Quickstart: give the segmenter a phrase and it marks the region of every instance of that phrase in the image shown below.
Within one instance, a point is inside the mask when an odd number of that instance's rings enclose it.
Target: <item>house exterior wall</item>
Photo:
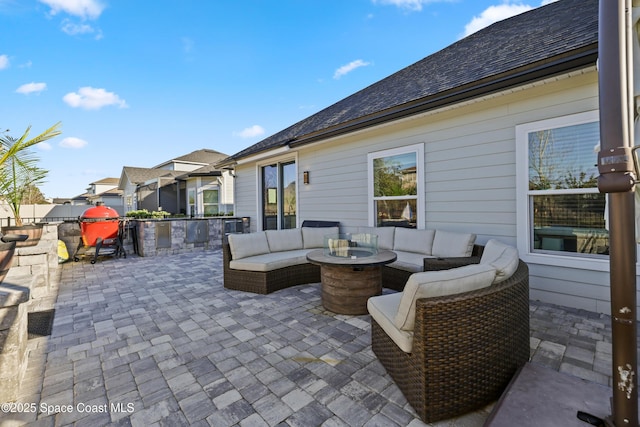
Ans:
[[[222,213],[228,213],[232,212],[234,208],[233,203],[233,192],[234,179],[229,172],[223,172],[222,177],[201,177],[191,178],[186,181],[186,189],[183,203],[185,207],[185,211],[188,215],[197,216],[204,216],[204,206],[203,191],[206,189],[216,188],[219,192],[219,211]],[[192,212],[186,201],[190,190],[195,193],[195,197],[196,207],[195,212]]]
[[[221,203],[233,206],[234,202],[234,178],[232,174],[228,171],[224,171],[222,174],[221,197]]]
[[[448,109],[394,122],[331,140],[300,147],[279,156],[297,156],[298,184],[298,227],[304,219],[338,220],[345,231],[369,224],[369,209],[367,157],[369,153],[417,144],[424,146],[424,206],[424,217],[417,227],[476,233],[480,245],[493,238],[518,247],[518,198],[516,192],[516,171],[523,166],[516,163],[516,125],[590,111],[598,110],[597,72],[592,68],[582,72],[540,83]],[[532,299],[599,312],[610,313],[608,258],[580,260],[554,256],[552,262],[529,256],[523,248],[520,255],[530,266],[530,295]],[[251,217],[252,232],[260,228],[258,165],[263,160],[248,160],[236,167],[236,215]],[[309,171],[310,184],[302,184],[303,171]]]
[[[192,171],[200,168],[205,165],[202,163],[196,163],[186,162],[175,161],[168,163],[155,168],[156,169],[170,170],[181,171]]]

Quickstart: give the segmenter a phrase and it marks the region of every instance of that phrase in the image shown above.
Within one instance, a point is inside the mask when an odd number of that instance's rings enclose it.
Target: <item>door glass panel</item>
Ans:
[[[277,165],[270,165],[262,168],[263,203],[263,228],[266,230],[278,229],[278,223],[277,218],[278,210],[278,189],[277,185],[278,179],[278,170]]]
[[[290,163],[282,164],[282,183],[283,187],[282,191],[283,195],[282,200],[283,200],[282,209],[282,221],[281,228],[286,229],[295,228],[297,224],[296,219],[296,170],[295,163]]]

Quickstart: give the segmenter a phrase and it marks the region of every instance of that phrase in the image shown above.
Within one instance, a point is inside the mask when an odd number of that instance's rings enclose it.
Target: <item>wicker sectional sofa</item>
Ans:
[[[482,256],[468,259],[474,263],[466,266],[463,259],[425,259],[425,272],[412,275],[402,292],[374,297],[368,300],[368,309],[371,315],[372,350],[424,422],[429,423],[457,416],[485,406],[499,398],[515,373],[529,359],[529,277],[527,265],[518,258],[517,250],[491,239],[483,249]]]
[[[266,294],[295,285],[320,282],[320,267],[309,263],[306,258],[307,252],[324,247],[324,236],[340,233],[340,229],[337,225],[326,227],[306,227],[284,230],[270,230],[246,234],[230,234],[223,243],[224,286],[228,289]],[[423,271],[425,258],[438,259],[460,258],[469,262],[479,259],[480,247],[475,244],[475,234],[433,230],[420,230],[395,227],[359,227],[357,233],[370,233],[378,235],[378,248],[393,250],[397,255],[397,260],[393,263],[383,267],[383,286],[400,292],[411,274]]]

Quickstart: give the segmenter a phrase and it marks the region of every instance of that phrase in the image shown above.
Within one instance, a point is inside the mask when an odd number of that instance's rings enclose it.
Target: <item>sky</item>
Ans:
[[[151,168],[173,158],[204,148],[232,155],[492,23],[554,1],[551,0],[91,0],[0,0],[0,130],[17,139],[30,125],[32,137],[61,121],[62,135],[36,146],[40,167],[49,171],[47,181],[39,187],[47,198],[68,198],[83,194],[91,183],[110,177],[120,178],[123,166]]]

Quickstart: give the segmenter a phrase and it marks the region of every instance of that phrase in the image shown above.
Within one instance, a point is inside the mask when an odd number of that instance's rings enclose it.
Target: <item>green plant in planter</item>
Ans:
[[[169,212],[160,210],[161,211],[155,211],[151,212],[151,217],[154,218],[158,218],[163,219],[168,217],[171,216],[171,212],[170,214]]]
[[[22,226],[23,222],[20,216],[20,210],[22,203],[29,191],[45,181],[48,171],[37,166],[39,159],[30,148],[37,144],[55,137],[61,134],[60,127],[62,123],[59,122],[33,138],[28,137],[32,126],[28,126],[22,136],[16,139],[4,133],[0,135],[0,195],[9,205],[14,215],[17,226]]]
[[[164,211],[156,211],[150,212],[146,209],[142,209],[138,210],[134,210],[126,212],[124,216],[139,219],[144,219],[148,218],[159,219],[163,219],[167,217],[172,216],[170,212]]]
[[[134,210],[126,212],[125,216],[137,219],[151,218],[151,214],[148,210],[144,209],[140,209],[138,210]]]

